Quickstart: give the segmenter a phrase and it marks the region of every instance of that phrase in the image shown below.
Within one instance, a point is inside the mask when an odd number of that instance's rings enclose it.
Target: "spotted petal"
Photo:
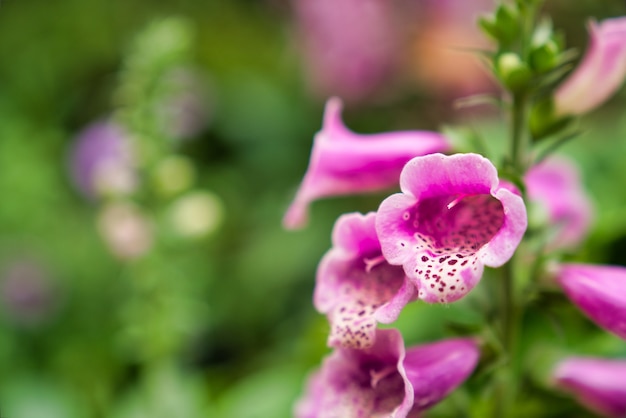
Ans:
[[[318,269],[314,300],[315,307],[321,312],[327,314],[331,325],[331,333],[328,341],[329,345],[357,348],[368,348],[374,343],[377,322],[389,323],[395,320],[404,306],[416,297],[415,287],[408,279],[401,267],[390,265],[382,256],[380,245],[375,230],[375,213],[364,215],[357,213],[345,214],[338,219],[333,230],[333,246],[322,259]]]
[[[451,339],[409,348],[406,353],[401,335],[396,329],[377,330],[375,345],[366,349],[337,348],[324,361],[320,370],[310,377],[305,395],[296,403],[295,414],[296,418],[417,418],[422,411],[432,407],[460,385],[473,371],[479,356],[479,350],[475,343],[468,339]]]
[[[484,266],[499,267],[511,258],[527,227],[526,211],[522,198],[498,179],[497,171],[490,161],[477,154],[459,154],[451,156],[433,154],[412,159],[403,169],[400,179],[401,193],[390,196],[380,204],[376,221],[376,228],[381,244],[382,253],[390,264],[403,266],[407,275],[418,287],[420,299],[430,302],[451,302],[459,299],[472,289],[481,277]]]

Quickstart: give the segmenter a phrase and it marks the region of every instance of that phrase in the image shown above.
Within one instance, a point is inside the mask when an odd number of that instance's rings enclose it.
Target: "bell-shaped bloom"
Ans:
[[[626,267],[617,266],[576,264],[561,264],[556,269],[556,276],[565,293],[571,301],[598,325],[626,340]]]
[[[404,168],[400,177],[401,192],[390,196],[381,203],[376,219],[376,227],[384,256],[390,264],[403,266],[408,277],[413,280],[418,290],[418,298],[428,302],[452,302],[462,297],[473,288],[482,276],[484,265],[497,268],[509,260],[523,236],[527,226],[526,210],[522,199],[510,184],[499,182],[497,170],[490,161],[478,154],[458,154],[450,156],[435,154],[413,158]]]
[[[471,339],[452,339],[405,349],[401,334],[395,329],[377,330],[376,342],[372,347],[362,350],[346,348],[338,348],[324,360],[321,369],[309,378],[305,395],[296,403],[295,414],[296,418],[340,418],[385,417],[401,418],[418,416],[419,412],[436,404],[461,384],[473,371],[479,357],[479,350]]]
[[[302,227],[306,223],[308,207],[312,201],[320,198],[378,191],[393,187],[397,185],[399,175],[405,163],[415,156],[436,152],[445,151],[449,148],[449,141],[443,136],[435,132],[421,131],[403,131],[364,135],[355,134],[346,128],[341,119],[342,101],[337,98],[331,98],[326,105],[322,130],[315,135],[309,166],[297,193],[283,220],[284,227],[292,229]]]
[[[385,85],[398,67],[399,50],[402,32],[396,14],[397,2],[389,2],[374,0],[293,0],[293,6],[297,28],[298,51],[302,53],[303,65],[311,92],[320,97],[338,95],[349,101],[360,101],[375,93]]]
[[[350,213],[340,217],[334,226],[332,238],[333,246],[322,259],[318,268],[314,298],[315,307],[321,312],[327,314],[331,325],[331,332],[328,340],[329,346],[340,346],[348,348],[369,348],[374,342],[377,322],[390,323],[396,320],[403,307],[418,296],[415,287],[408,279],[400,266],[393,266],[387,263],[382,254],[375,228],[375,212],[364,215],[357,213]]]
[[[558,115],[576,115],[585,113],[595,108],[611,97],[620,87],[626,77],[626,16],[603,21],[599,24],[593,21],[589,23],[590,39],[589,46],[581,62],[571,75],[559,86],[555,94],[555,110]]]
[[[558,387],[572,394],[578,401],[589,409],[603,416],[609,417],[622,418],[626,416],[626,360],[618,360],[572,357],[561,361],[553,371],[553,377]]]
[[[546,250],[576,247],[586,236],[591,224],[593,211],[590,199],[582,185],[577,167],[569,160],[562,157],[551,157],[541,163],[531,168],[524,177],[528,198],[534,204],[534,208],[541,213],[542,226],[550,228],[551,234],[546,245]]]
[[[133,155],[128,137],[121,127],[111,122],[98,122],[88,126],[79,134],[71,152],[70,161],[70,166],[72,178],[76,186],[82,194],[92,199],[109,195],[125,195],[133,192],[137,185],[137,177]]]

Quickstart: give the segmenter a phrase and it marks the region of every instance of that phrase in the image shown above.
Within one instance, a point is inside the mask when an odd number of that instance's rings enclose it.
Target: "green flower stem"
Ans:
[[[527,131],[529,107],[528,105],[529,101],[526,92],[513,93],[512,113],[511,118],[511,161],[514,171],[517,176],[522,177],[528,167],[530,142],[530,136]]]
[[[519,325],[519,311],[518,302],[515,292],[515,276],[514,274],[516,262],[515,255],[502,269],[502,274],[498,281],[499,293],[498,301],[499,303],[498,310],[500,317],[499,326],[499,334],[504,356],[501,368],[495,377],[495,406],[493,412],[495,417],[501,418],[506,416],[516,398],[517,386],[517,375],[516,371],[517,357],[517,341]]]

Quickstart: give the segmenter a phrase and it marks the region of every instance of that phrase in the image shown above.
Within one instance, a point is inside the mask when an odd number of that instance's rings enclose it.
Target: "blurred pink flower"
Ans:
[[[151,249],[154,239],[153,227],[150,221],[140,208],[132,203],[120,201],[107,204],[102,209],[98,217],[98,229],[102,237],[112,254],[123,260],[128,260],[141,257]]]
[[[296,403],[295,414],[296,418],[333,418],[392,417],[396,418],[417,417],[419,412],[433,406],[455,389],[473,372],[479,357],[479,350],[471,339],[451,339],[415,347],[405,350],[401,334],[395,329],[377,330],[376,343],[367,349],[338,348],[324,360],[322,367],[309,378],[305,395]]]
[[[137,185],[137,177],[134,160],[129,139],[123,129],[113,122],[104,121],[91,124],[79,133],[71,151],[70,164],[72,179],[79,191],[86,196],[93,199],[109,195],[125,195],[133,192]]]
[[[620,87],[626,77],[626,16],[603,21],[599,24],[593,21],[589,23],[590,42],[586,53],[576,69],[558,88],[555,95],[555,110],[558,115],[576,115],[585,113],[600,105],[612,96]]]
[[[576,264],[561,264],[556,269],[556,278],[571,301],[599,326],[626,340],[626,267],[617,266]]]
[[[38,325],[50,319],[58,307],[60,296],[50,274],[43,267],[40,263],[28,258],[24,258],[10,263],[0,274],[0,306],[9,319],[17,325],[26,326],[33,326]]]
[[[331,333],[328,341],[330,346],[341,346],[347,348],[370,348],[374,343],[377,322],[390,323],[396,320],[402,309],[407,303],[417,297],[415,288],[406,276],[402,268],[388,264],[382,255],[375,228],[375,212],[364,215],[357,213],[350,213],[340,217],[335,224],[332,237],[333,246],[322,259],[318,268],[314,299],[314,303],[317,310],[328,315],[331,326]]]
[[[412,78],[416,80],[422,88],[435,94],[442,94],[449,98],[456,98],[473,94],[484,93],[494,89],[495,84],[491,79],[489,72],[481,62],[475,50],[489,48],[489,42],[476,25],[478,16],[493,9],[493,0],[467,0],[462,2],[449,0],[421,1],[415,17],[416,21],[413,39],[411,44],[408,67]]]
[[[592,223],[593,211],[589,196],[582,186],[578,170],[573,162],[563,157],[554,156],[531,168],[524,177],[528,198],[540,210],[545,211],[544,226],[549,227],[552,233],[546,245],[546,250],[551,251],[556,249],[576,247],[586,236]]]
[[[481,278],[484,266],[499,267],[510,259],[522,238],[527,227],[526,210],[522,198],[510,190],[510,185],[503,186],[498,178],[497,170],[489,160],[477,154],[458,154],[450,156],[432,154],[415,158],[406,164],[400,176],[400,187],[402,192],[390,196],[381,203],[376,218],[376,228],[384,256],[390,264],[403,266],[406,273],[418,289],[418,298],[430,303],[456,301],[469,292]]]
[[[552,373],[558,387],[573,394],[577,400],[591,410],[603,416],[619,418],[626,416],[626,360],[616,360],[576,357],[571,357],[560,362]]]
[[[348,101],[359,101],[371,95],[387,83],[398,65],[399,39],[398,23],[396,17],[398,3],[384,0],[293,0],[299,42],[298,46],[303,55],[303,65],[310,85],[310,89],[317,97],[339,96]]]
[[[435,132],[423,131],[403,131],[364,135],[353,133],[345,127],[341,119],[342,101],[337,98],[331,98],[326,105],[322,130],[315,135],[309,166],[295,197],[283,219],[283,223],[286,228],[293,229],[306,225],[308,205],[314,200],[325,197],[354,194],[383,190],[397,185],[399,175],[405,163],[415,156],[447,150],[450,145],[445,137]]]

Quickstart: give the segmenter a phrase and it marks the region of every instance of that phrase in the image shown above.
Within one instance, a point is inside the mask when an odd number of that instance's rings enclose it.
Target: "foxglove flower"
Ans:
[[[394,9],[398,3],[373,0],[293,0],[299,43],[298,48],[303,54],[304,67],[310,86],[310,90],[318,96],[338,95],[347,100],[356,101],[363,100],[383,87],[397,68],[401,31],[396,21]]]
[[[574,264],[562,264],[556,268],[556,276],[558,281],[571,301],[598,325],[626,340],[626,268],[617,266]]]
[[[108,195],[125,195],[133,192],[137,185],[137,178],[134,159],[129,139],[121,127],[111,122],[97,122],[86,127],[78,136],[70,157],[71,174],[74,182],[81,193],[92,199]]]
[[[348,348],[369,348],[374,342],[377,322],[390,323],[396,320],[403,307],[410,301],[416,298],[416,289],[406,276],[402,268],[388,264],[382,255],[375,228],[375,212],[364,215],[352,213],[344,215],[338,219],[333,230],[333,248],[322,258],[317,273],[317,281],[314,296],[314,303],[319,312],[327,313],[331,327],[331,331],[328,342],[330,346],[342,346]]]
[[[558,115],[575,115],[585,113],[600,105],[614,94],[620,87],[626,77],[626,16],[603,21],[599,24],[593,21],[589,24],[590,38],[590,43],[587,51],[581,62],[571,75],[559,86],[555,94],[555,110]]]
[[[573,394],[577,400],[591,410],[606,417],[623,418],[626,414],[626,360],[616,360],[572,357],[566,359],[559,363],[553,372],[553,376],[558,387]]]
[[[387,189],[397,184],[399,174],[405,163],[415,156],[447,150],[449,146],[448,140],[438,133],[423,131],[404,131],[365,135],[359,135],[352,132],[345,127],[341,119],[342,101],[336,97],[327,101],[322,130],[315,135],[309,166],[298,191],[283,220],[284,226],[291,229],[301,227],[306,223],[308,206],[314,200],[325,197],[363,193]]]
[[[381,243],[382,253],[390,264],[403,266],[406,273],[418,289],[418,298],[428,302],[452,302],[462,297],[473,288],[482,276],[484,265],[497,268],[509,260],[521,240],[527,225],[526,212],[522,198],[512,190],[514,186],[499,182],[497,171],[490,161],[477,154],[459,154],[448,156],[433,154],[412,159],[403,169],[400,178],[401,192],[390,196],[381,203],[376,220],[376,229]]]
[[[573,163],[562,157],[552,157],[531,168],[524,177],[528,198],[535,206],[546,215],[544,221],[551,229],[553,233],[546,246],[547,251],[577,246],[587,234],[592,220],[592,206],[589,198],[582,186],[577,168]]]
[[[419,9],[416,14],[416,23],[409,58],[410,74],[420,83],[420,87],[437,95],[456,98],[473,94],[483,94],[494,90],[494,84],[478,59],[472,54],[466,51],[470,49],[487,49],[490,45],[475,24],[479,15],[493,9],[493,0],[465,0],[461,2],[454,0],[422,0],[416,3]]]
[[[375,344],[367,349],[338,348],[324,360],[322,368],[310,377],[305,396],[297,403],[295,414],[296,418],[310,418],[405,417],[416,417],[419,412],[428,408],[440,401],[457,387],[472,373],[479,356],[479,351],[474,341],[467,339],[451,339],[412,348],[405,350],[401,335],[396,329],[378,330]]]
[[[17,325],[29,327],[39,325],[53,318],[57,310],[60,300],[60,295],[53,279],[40,263],[30,258],[17,260],[9,264],[0,274],[0,308],[10,321]]]

